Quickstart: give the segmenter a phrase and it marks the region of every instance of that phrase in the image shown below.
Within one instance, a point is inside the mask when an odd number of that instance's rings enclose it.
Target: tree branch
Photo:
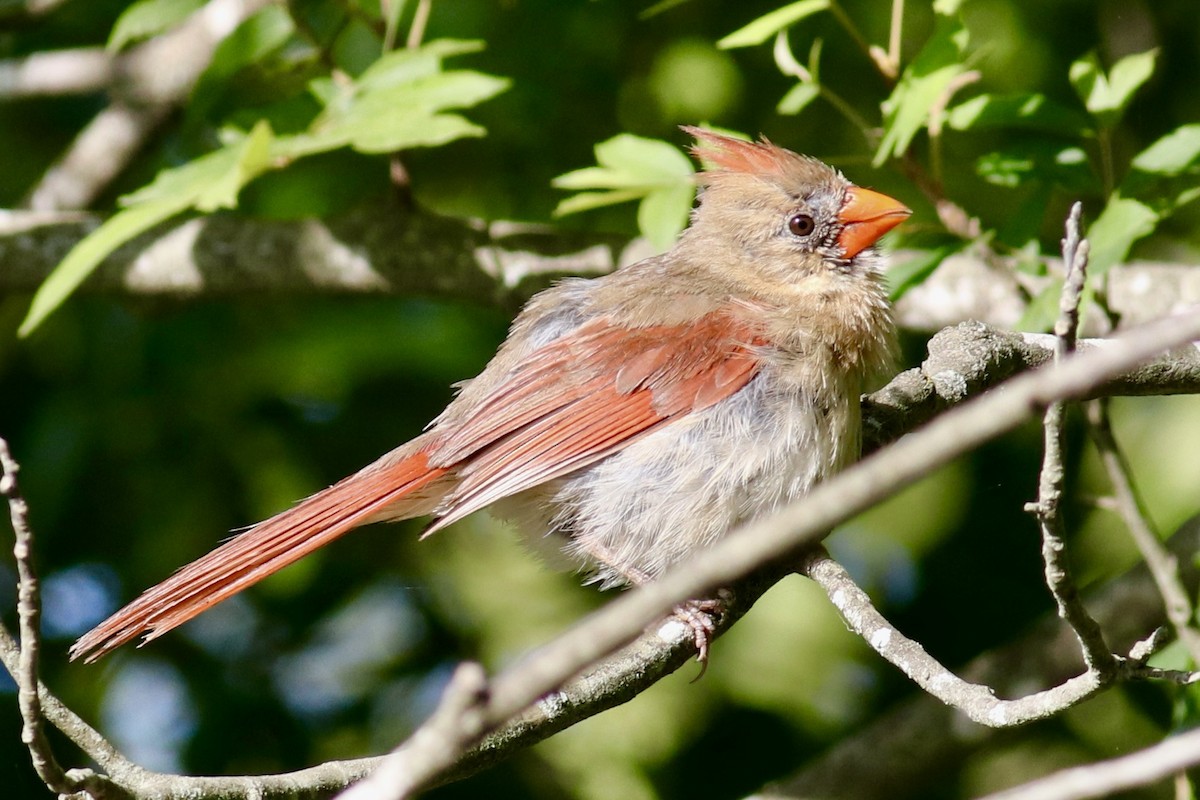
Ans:
[[[504,222],[487,223],[443,217],[387,199],[324,220],[266,221],[229,213],[179,220],[158,227],[116,251],[79,290],[129,296],[193,298],[263,293],[286,294],[338,293],[430,296],[514,309],[557,277],[599,275],[650,254],[648,243],[614,235],[585,234],[539,225]],[[951,255],[926,281],[908,291],[897,304],[897,318],[905,328],[930,332],[971,319],[1011,329],[1025,309],[1027,298],[1010,279],[968,253]],[[0,292],[34,291],[78,241],[102,222],[101,215],[0,211]],[[1162,318],[1200,300],[1200,270],[1193,265],[1136,261],[1109,271],[1109,304],[1127,326]],[[892,263],[902,263],[910,253],[893,253]]]
[[[905,800],[922,798],[969,755],[995,741],[1003,731],[966,722],[957,711],[931,695],[918,692],[785,779],[754,794],[762,800]],[[1027,694],[1030,688],[1058,684],[1079,673],[1082,665],[1073,633],[1050,614],[1019,639],[976,658],[958,671],[966,681],[993,687],[1000,695]],[[1141,563],[1126,574],[1104,584],[1100,590],[1087,593],[1085,599],[1096,618],[1118,650],[1129,650],[1132,657],[1145,658],[1156,647],[1138,648],[1143,633],[1164,622],[1161,598],[1146,565]],[[1200,591],[1200,572],[1190,556],[1200,549],[1200,516],[1186,523],[1165,543],[1182,568],[1180,578],[1189,593]]]

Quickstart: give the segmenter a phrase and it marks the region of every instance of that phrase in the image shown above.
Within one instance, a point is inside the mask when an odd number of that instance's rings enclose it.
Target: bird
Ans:
[[[697,175],[699,193],[688,226],[667,251],[594,278],[568,278],[533,296],[513,322],[506,339],[478,377],[459,385],[457,395],[421,434],[350,476],[237,535],[149,589],[80,638],[70,649],[71,659],[95,660],[137,637],[151,641],[298,559],[364,524],[429,516],[425,537],[487,506],[540,542],[550,541],[602,588],[642,585],[739,526],[792,501],[860,456],[860,395],[892,367],[897,339],[877,240],[912,214],[899,200],[852,183],[820,160],[787,150],[764,138],[752,142],[697,127],[683,127],[703,168]],[[713,626],[703,606],[680,611],[694,631],[699,660],[704,663]]]

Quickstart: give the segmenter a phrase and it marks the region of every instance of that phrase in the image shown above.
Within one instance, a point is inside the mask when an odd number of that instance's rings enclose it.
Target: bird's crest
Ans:
[[[706,164],[706,169],[697,177],[705,183],[723,175],[740,174],[785,180],[789,178],[798,177],[797,173],[827,172],[837,174],[816,160],[776,146],[764,137],[757,141],[747,141],[693,126],[680,126],[683,131],[694,137],[696,141],[691,150],[694,156]],[[816,175],[805,175],[811,178]]]

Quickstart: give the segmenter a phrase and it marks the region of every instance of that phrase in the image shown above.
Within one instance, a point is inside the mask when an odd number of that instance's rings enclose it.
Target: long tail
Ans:
[[[419,452],[392,463],[381,461],[304,500],[293,507],[257,525],[176,572],[173,576],[148,590],[78,640],[69,651],[72,659],[83,657],[89,663],[145,632],[144,644],[187,621],[216,604],[277,571],[355,528],[384,515],[391,519],[418,515],[428,503],[421,490],[448,472],[446,468],[430,468],[426,455]]]

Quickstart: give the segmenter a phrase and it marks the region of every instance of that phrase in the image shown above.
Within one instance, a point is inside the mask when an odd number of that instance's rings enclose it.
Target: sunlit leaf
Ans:
[[[799,0],[760,17],[743,27],[719,40],[717,44],[718,48],[725,49],[759,45],[780,31],[806,17],[827,9],[829,5],[829,0]]]
[[[818,97],[820,93],[819,87],[813,83],[799,82],[790,89],[779,102],[777,106],[777,112],[784,115],[793,115],[798,114],[802,111]]]
[[[81,285],[100,263],[119,247],[152,227],[184,210],[188,203],[159,200],[120,211],[74,246],[68,254],[39,287],[33,298],[29,311],[18,329],[18,335],[24,337],[29,335]]]
[[[1135,199],[1113,196],[1094,223],[1089,227],[1087,235],[1091,244],[1090,273],[1096,276],[1102,275],[1113,266],[1124,262],[1133,244],[1140,239],[1152,233],[1160,220],[1160,216],[1146,204]]]
[[[131,42],[156,36],[175,26],[204,5],[205,0],[139,0],[124,10],[118,18],[112,29],[106,47],[111,51],[118,51]]]
[[[641,200],[638,210],[639,230],[660,249],[665,249],[686,224],[695,191],[692,163],[678,148],[666,142],[625,134],[620,134],[594,146],[598,166],[579,169],[557,177],[552,184],[558,188],[583,191],[560,202],[553,213],[558,216],[636,200]]]
[[[1071,64],[1068,75],[1070,82],[1088,110],[1102,127],[1109,128],[1117,123],[1137,90],[1152,76],[1155,68],[1158,49],[1153,49],[1143,53],[1127,56],[1116,63],[1106,76],[1094,51]]]
[[[271,140],[270,127],[265,123],[261,123],[243,140],[177,168],[160,173],[151,185],[121,200],[125,208],[75,245],[36,292],[29,311],[18,332],[22,336],[28,335],[52,312],[117,248],[157,224],[190,208],[206,211],[233,206],[240,189],[269,166],[268,156]]]
[[[957,19],[945,18],[939,21],[938,30],[903,73],[899,82],[883,106],[884,116],[884,135],[873,160],[874,166],[880,166],[890,158],[902,155],[908,148],[917,132],[927,125],[931,109],[942,99],[951,82],[965,69],[961,59],[969,38],[967,31]]]
[[[1158,140],[1133,158],[1132,168],[1145,172],[1166,175],[1177,175],[1195,165],[1200,159],[1200,124],[1191,124],[1181,126]]]
[[[638,228],[658,250],[665,251],[686,226],[693,203],[695,192],[694,187],[686,182],[652,191],[644,197],[638,208]]]

